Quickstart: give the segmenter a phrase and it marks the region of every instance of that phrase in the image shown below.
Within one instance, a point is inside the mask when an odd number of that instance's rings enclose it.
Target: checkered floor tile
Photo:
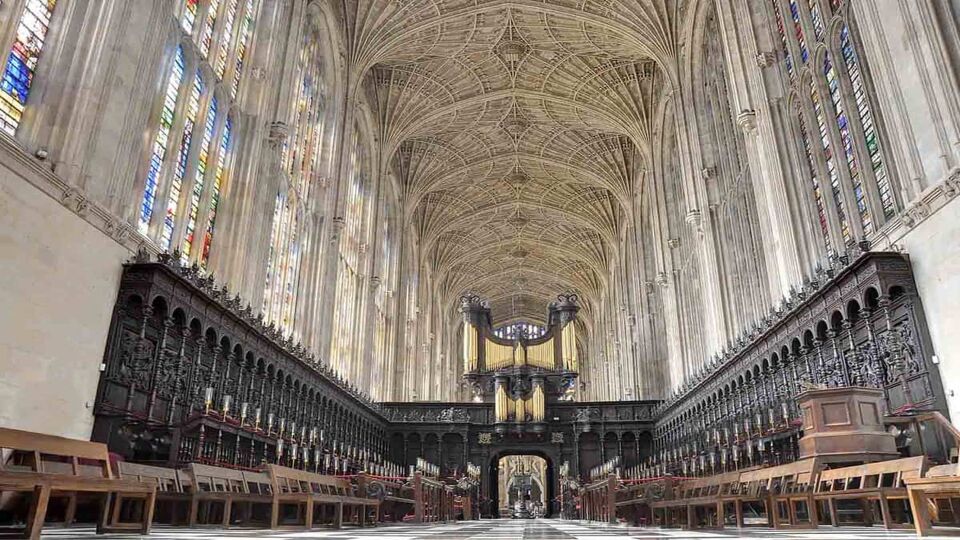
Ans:
[[[903,540],[917,538],[912,531],[888,531],[881,528],[847,527],[842,528],[822,527],[818,530],[775,530],[760,528],[751,528],[742,530],[700,531],[667,530],[652,528],[632,528],[588,522],[544,519],[536,520],[510,520],[503,519],[428,525],[393,525],[364,529],[293,531],[271,531],[248,529],[232,529],[228,530],[155,527],[150,537],[124,534],[114,534],[97,537],[92,528],[49,529],[43,534],[43,539],[56,540],[101,538],[105,540],[130,540],[142,538],[161,540],[199,540],[320,539],[362,540],[366,539],[395,540],[447,539],[458,540],[628,540],[736,538],[782,540]]]

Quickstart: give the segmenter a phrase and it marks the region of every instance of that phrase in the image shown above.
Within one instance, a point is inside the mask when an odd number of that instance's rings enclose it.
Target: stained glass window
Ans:
[[[231,88],[231,96],[234,100],[237,95],[241,78],[243,65],[253,24],[254,0],[247,0],[240,29],[240,34],[233,77],[233,82]]]
[[[184,32],[189,35],[192,34],[198,10],[198,0],[186,0],[184,6],[184,11],[181,20],[181,26]]]
[[[294,104],[295,108],[292,137],[285,143],[283,151],[283,165],[291,184],[280,195],[274,212],[264,296],[264,315],[267,320],[275,323],[282,329],[287,330],[292,327],[301,256],[306,248],[304,244],[307,238],[300,230],[302,221],[298,214],[300,202],[309,200],[322,155],[322,145],[325,114],[321,72],[321,56],[320,41],[313,33],[307,33],[304,39],[298,64],[300,77]]]
[[[185,262],[197,262],[202,268],[207,265],[225,183],[229,181],[230,151],[236,135],[233,119],[224,112],[235,109],[236,92],[234,86],[239,80],[239,67],[254,30],[257,0],[182,0],[182,10],[177,21],[181,41],[195,38],[198,54],[190,55],[178,46],[174,65],[166,83],[160,117],[148,169],[140,215],[139,231],[153,237],[159,247],[166,250],[179,250]],[[150,223],[154,207],[154,197],[162,197],[164,213],[159,229],[151,232]],[[213,95],[220,79],[231,86],[232,92]],[[167,155],[168,151],[176,151],[175,157]]]
[[[808,0],[808,5],[811,16],[811,18],[817,39],[822,39],[824,32],[824,26],[823,19],[820,13],[819,8],[818,0]]]
[[[213,38],[220,5],[220,0],[210,0],[205,21],[200,38],[198,46],[201,56],[206,58],[209,53]]]
[[[350,171],[347,198],[347,204],[344,214],[345,223],[339,245],[340,264],[337,280],[334,321],[334,337],[331,349],[331,361],[342,370],[351,370],[354,366],[354,360],[358,356],[353,343],[356,326],[357,305],[359,298],[359,265],[361,245],[363,244],[362,227],[367,197],[365,192],[364,179],[359,167],[362,162],[358,127],[355,126],[349,155]]]
[[[194,243],[194,235],[204,187],[211,142],[213,138],[217,114],[217,101],[215,97],[211,99],[206,118],[198,159],[195,180],[191,192],[189,212],[187,218],[185,233],[182,249],[183,260],[188,260]]]
[[[836,19],[844,16],[841,11],[843,0],[772,0],[773,16],[786,60],[789,77],[787,83],[795,93],[809,94],[810,100],[804,102],[797,118],[803,146],[803,156],[811,170],[811,181],[821,229],[827,241],[850,243],[855,241],[850,219],[856,219],[865,235],[875,232],[881,222],[895,215],[895,198],[884,164],[876,121],[872,114],[863,70],[847,25],[842,20],[838,26]],[[813,50],[822,51],[814,76],[821,75],[825,91],[820,89],[820,81],[811,82],[808,89],[806,81],[797,76],[801,64],[809,66]],[[809,22],[812,33],[805,36],[801,22]],[[832,41],[835,29],[839,29],[839,42]],[[834,210],[831,201],[836,202],[834,219],[826,213]],[[788,20],[793,22],[793,31],[788,31]],[[840,248],[827,245],[827,252]],[[838,225],[841,231],[829,230]],[[820,145],[815,139],[819,131]],[[789,20],[786,10],[789,6]]]
[[[845,243],[850,243],[853,239],[844,209],[840,185],[840,180],[827,128],[825,114],[815,87],[811,82],[810,94],[821,140],[822,150],[830,181],[832,193],[835,201],[843,239]]]
[[[518,322],[502,326],[494,330],[495,335],[503,339],[514,339],[521,336],[528,339],[537,338],[542,336],[546,333],[546,329],[542,326],[527,322]]]
[[[800,50],[802,61],[805,65],[809,59],[809,52],[802,28],[797,0],[790,0],[790,6],[791,16],[794,26],[794,30],[798,46]]]
[[[194,80],[194,84],[189,99],[180,147],[172,180],[168,203],[167,212],[164,218],[163,229],[161,233],[161,246],[165,251],[170,248],[178,208],[180,200],[182,184],[186,169],[190,151],[192,134],[199,110],[200,97],[204,90],[204,86],[201,74],[198,70]]]
[[[877,132],[872,115],[855,50],[851,41],[848,27],[843,24],[840,34],[840,47],[846,68],[853,90],[855,100],[871,164],[877,184],[882,209],[886,218],[892,217],[895,213],[893,196],[883,161]]]
[[[301,252],[296,201],[289,198],[289,193],[281,192],[277,196],[271,233],[269,260],[263,310],[266,318],[283,330],[289,330],[293,320],[293,310],[295,306],[295,293],[298,281],[299,257]]]
[[[820,228],[828,252],[832,251],[832,247],[831,243],[822,190],[818,176],[812,152],[812,144],[802,114],[798,111],[798,122],[804,153],[810,176],[810,180],[813,190]]]
[[[229,0],[225,23],[221,39],[215,67],[217,78],[222,79],[226,69],[228,57],[231,51],[234,23],[238,6],[238,0]]]
[[[27,0],[16,28],[16,35],[4,70],[2,82],[0,82],[0,127],[10,135],[14,135],[21,121],[39,58],[44,46],[51,18],[56,4],[56,0]]]
[[[855,198],[855,203],[859,213],[864,232],[868,233],[872,231],[872,225],[870,213],[865,198],[861,175],[859,171],[851,134],[849,120],[845,113],[838,75],[832,63],[829,52],[825,55],[823,70],[835,114],[841,142],[849,172]]]
[[[374,398],[384,398],[382,385],[388,382],[387,366],[392,349],[389,345],[389,329],[393,327],[394,311],[394,303],[388,294],[388,289],[394,282],[394,248],[395,236],[390,217],[380,220],[380,250],[379,259],[380,267],[377,275],[381,278],[381,283],[375,294],[374,303],[375,312],[374,333],[374,348],[373,355],[377,367],[371,377],[373,394]],[[383,211],[390,215],[385,202]]]
[[[160,115],[159,125],[151,154],[140,211],[138,226],[141,233],[147,233],[153,209],[160,172],[166,152],[178,94],[184,73],[184,54],[182,48],[178,46],[166,87],[163,104]]]
[[[226,168],[227,156],[231,140],[232,132],[232,118],[228,117],[221,138],[218,152],[217,165],[214,177],[207,223],[204,236],[203,245],[200,261],[200,266],[205,267],[209,257],[209,253],[212,242],[216,216],[220,200],[221,188]]]
[[[793,59],[789,50],[784,22],[781,11],[778,4],[778,0],[773,0],[773,7],[775,15],[778,32],[780,36],[782,49],[788,74],[792,76],[794,72],[793,65]]]
[[[283,211],[285,204],[285,198],[282,192],[278,192],[275,201],[268,252],[266,275],[264,286],[265,286],[262,310],[267,320],[273,320],[273,310],[274,298],[278,295],[273,284],[280,281],[276,278],[283,273],[279,267],[280,260],[277,256],[280,245],[281,230],[283,226]]]

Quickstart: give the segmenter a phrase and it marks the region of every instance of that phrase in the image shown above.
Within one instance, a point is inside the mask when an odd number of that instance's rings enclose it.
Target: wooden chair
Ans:
[[[142,534],[149,534],[157,488],[157,484],[116,478],[110,466],[108,449],[102,444],[0,427],[0,455],[7,457],[0,464],[0,492],[32,492],[25,528],[17,532],[24,538],[39,539],[51,497],[67,496],[74,503],[68,502],[67,522],[72,521],[71,504],[74,508],[77,493],[94,493],[101,497],[101,515],[97,525],[97,533],[121,531],[138,531]],[[109,503],[113,497],[121,497],[137,503],[132,509],[132,520],[122,521],[128,516],[121,513],[120,506]]]
[[[912,516],[908,510],[908,493],[905,481],[921,478],[927,467],[927,461],[925,455],[906,458],[877,462],[835,469],[829,469],[821,471],[813,499],[819,503],[825,505],[831,522],[835,526],[850,524],[870,526],[877,521],[876,507],[879,507],[880,520],[887,529],[895,528],[912,527],[911,520]],[[899,501],[902,511],[898,512],[902,519],[895,520],[891,510],[890,500]],[[859,503],[853,508],[838,508],[838,502],[855,500]],[[861,519],[842,519],[845,512],[861,516]]]
[[[919,536],[927,536],[934,532],[934,525],[942,525],[955,527],[960,526],[960,464],[953,463],[931,467],[922,478],[904,478],[914,519],[915,532]]]

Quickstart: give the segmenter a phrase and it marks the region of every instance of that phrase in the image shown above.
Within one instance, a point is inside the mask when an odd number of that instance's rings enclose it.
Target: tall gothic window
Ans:
[[[375,399],[385,399],[388,376],[387,370],[390,364],[392,348],[390,344],[395,316],[395,302],[393,298],[393,288],[396,281],[397,252],[396,247],[396,234],[394,230],[390,201],[385,199],[383,210],[386,218],[380,220],[379,227],[380,248],[378,253],[379,263],[377,272],[380,282],[374,294],[374,310],[375,314],[373,352],[375,371],[372,375],[370,388]]]
[[[896,213],[894,194],[887,176],[880,142],[858,53],[850,32],[849,10],[843,0],[771,0],[777,31],[780,37],[789,86],[794,97],[796,127],[801,138],[799,152],[802,165],[810,170],[804,175],[815,203],[827,253],[844,244],[850,244],[873,233]],[[829,202],[823,192],[828,183]]]
[[[50,23],[56,4],[56,0],[27,0],[16,22],[15,33],[12,44],[9,44],[7,60],[0,86],[0,128],[12,137],[20,125],[40,56],[45,44]]]
[[[207,266],[215,231],[216,217],[224,185],[229,181],[235,125],[233,113],[255,18],[256,0],[182,0],[178,20],[178,44],[170,61],[154,126],[154,134],[144,178],[144,186],[138,213],[138,229],[165,250],[180,252],[183,262]]]
[[[358,325],[359,297],[361,274],[361,250],[366,250],[363,235],[363,223],[368,199],[364,176],[361,170],[363,155],[359,133],[359,128],[355,126],[350,146],[349,163],[350,176],[347,185],[347,205],[344,211],[344,222],[339,244],[339,265],[335,298],[334,328],[330,360],[332,364],[344,373],[353,366],[356,352],[355,343]]]
[[[273,217],[264,294],[263,309],[265,318],[284,331],[292,330],[301,259],[307,235],[301,230],[305,221],[303,217],[308,211],[309,197],[320,173],[325,131],[325,92],[322,73],[322,42],[315,31],[305,33],[299,59],[299,80],[294,105],[295,109],[291,137],[285,146],[283,157],[285,185],[278,191]]]

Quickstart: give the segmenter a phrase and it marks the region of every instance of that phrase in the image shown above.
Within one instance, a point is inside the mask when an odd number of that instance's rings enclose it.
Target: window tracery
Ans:
[[[242,24],[235,24],[243,0],[183,0],[179,9],[177,46],[169,68],[158,114],[155,118],[153,138],[138,214],[138,231],[154,240],[161,249],[179,252],[185,263],[195,263],[204,269],[208,265],[214,234],[216,217],[225,183],[229,182],[235,126],[234,112],[244,56],[250,40],[255,14],[255,0],[244,2]],[[160,200],[162,211],[156,209]]]

